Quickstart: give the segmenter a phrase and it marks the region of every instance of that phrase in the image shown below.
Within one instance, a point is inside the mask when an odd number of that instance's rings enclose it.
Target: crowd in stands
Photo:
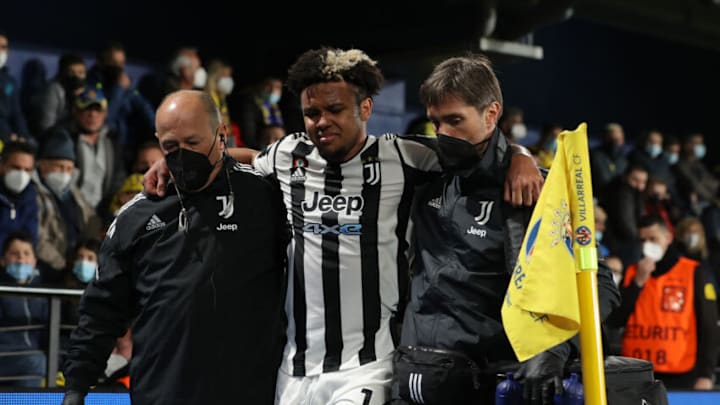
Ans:
[[[70,52],[60,56],[55,77],[45,81],[44,68],[32,60],[23,70],[23,87],[4,65],[12,55],[7,36],[0,34],[0,137],[0,261],[2,282],[24,285],[47,284],[81,289],[95,274],[99,244],[120,208],[142,189],[142,174],[163,155],[154,137],[155,110],[166,94],[179,89],[201,89],[207,91],[218,105],[229,133],[228,146],[247,146],[260,149],[290,132],[279,103],[283,93],[283,79],[269,75],[251,87],[233,105],[229,96],[235,89],[232,66],[223,60],[202,61],[198,49],[187,47],[178,49],[164,71],[154,71],[136,80],[125,72],[126,54],[121,43],[112,43],[98,52],[94,65],[88,67],[81,56]],[[644,259],[641,225],[644,218],[659,217],[672,238],[672,247],[679,255],[700,262],[705,278],[717,289],[720,271],[720,178],[703,162],[707,151],[702,133],[689,133],[675,138],[654,129],[636,136],[634,145],[627,145],[623,127],[617,123],[606,124],[600,145],[590,151],[593,187],[596,198],[596,230],[601,254],[614,272],[619,287],[628,268]],[[0,333],[0,351],[29,350],[39,351],[0,363],[0,376],[17,375],[35,376],[11,384],[39,386],[46,367],[43,334],[36,330]],[[47,321],[48,311],[43,299],[0,296],[0,326],[33,325]],[[540,166],[550,169],[562,125],[550,122],[542,128],[539,141],[529,147]],[[519,141],[527,134],[521,109],[508,107],[499,123],[504,134]],[[63,323],[72,324],[77,320],[76,307],[69,301],[63,312]],[[618,325],[614,341],[609,342],[610,353],[621,354],[622,325]],[[115,355],[129,358],[129,335],[119,341]],[[432,131],[426,120],[412,121],[412,132]]]
[[[95,275],[100,241],[122,206],[142,190],[142,174],[163,155],[155,136],[155,110],[165,95],[180,89],[206,90],[218,105],[228,131],[227,146],[247,145],[259,149],[285,135],[286,131],[279,103],[282,96],[282,81],[271,76],[245,89],[235,89],[232,65],[218,59],[204,64],[197,49],[183,46],[175,51],[165,70],[150,72],[139,78],[131,78],[126,71],[126,51],[121,43],[112,42],[98,51],[93,64],[88,65],[82,55],[71,52],[63,53],[58,57],[57,74],[51,78],[45,78],[46,67],[37,59],[30,59],[22,69],[22,83],[8,70],[7,61],[12,55],[9,36],[0,33],[0,149],[0,232],[2,282],[14,285],[40,285],[82,289]],[[0,327],[29,326],[27,331],[0,332],[0,352],[32,352],[10,356],[0,364],[0,383],[21,386],[42,386],[47,363],[45,334],[31,327],[48,322],[46,299],[0,296]],[[119,343],[108,365],[108,376],[123,367],[120,357],[129,358],[129,333]],[[67,299],[62,308],[62,324],[71,325],[77,323],[77,299]],[[228,97],[234,90],[241,93],[234,106]]]

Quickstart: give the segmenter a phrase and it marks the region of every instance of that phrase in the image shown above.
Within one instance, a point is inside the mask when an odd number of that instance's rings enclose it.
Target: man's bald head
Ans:
[[[206,115],[209,124],[214,132],[217,129],[222,121],[221,114],[217,106],[211,96],[207,92],[196,90],[180,90],[168,94],[163,100],[158,108],[156,118],[156,127],[159,127],[161,118],[163,119],[167,118],[172,119],[177,118],[176,114],[191,114],[196,117],[201,112]]]

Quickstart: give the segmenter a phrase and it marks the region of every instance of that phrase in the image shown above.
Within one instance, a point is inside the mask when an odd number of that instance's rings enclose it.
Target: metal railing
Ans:
[[[84,289],[75,289],[44,287],[32,287],[0,285],[0,295],[14,295],[38,297],[43,297],[49,300],[48,340],[47,359],[47,370],[46,381],[47,387],[55,387],[58,369],[58,362],[60,350],[61,308],[61,298],[75,297],[79,298],[83,293]],[[45,328],[41,325],[28,325],[24,326],[3,328],[3,330],[24,330]],[[37,351],[29,350],[27,354],[37,353]],[[18,355],[17,351],[9,355]]]

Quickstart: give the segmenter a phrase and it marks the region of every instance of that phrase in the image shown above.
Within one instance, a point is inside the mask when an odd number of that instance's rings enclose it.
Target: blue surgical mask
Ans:
[[[601,242],[603,237],[603,231],[596,231],[596,238],[597,242]]]
[[[677,163],[679,159],[679,157],[678,153],[669,153],[665,156],[667,156],[667,160],[670,165],[673,165]]]
[[[706,148],[704,144],[696,144],[693,149],[695,157],[698,159],[702,159],[705,157],[706,153]]]
[[[655,158],[658,156],[662,153],[662,148],[660,145],[656,144],[648,144],[645,149],[648,154],[649,154],[651,158]]]
[[[9,275],[19,282],[24,281],[31,277],[34,271],[34,267],[30,264],[26,263],[8,263],[6,270]]]
[[[96,263],[91,261],[82,260],[80,261],[76,261],[74,265],[72,270],[77,279],[83,283],[87,283],[95,276],[96,270]]]
[[[271,93],[268,98],[268,102],[271,104],[275,104],[279,102],[281,98],[281,94],[279,93]]]

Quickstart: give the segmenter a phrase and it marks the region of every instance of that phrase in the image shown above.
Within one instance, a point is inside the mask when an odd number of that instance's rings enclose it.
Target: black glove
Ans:
[[[522,363],[515,375],[516,380],[519,380],[523,385],[523,398],[525,402],[534,405],[553,405],[554,395],[561,395],[563,391],[562,380],[564,370],[565,360],[560,356],[549,351],[545,351]]]
[[[85,403],[84,399],[87,393],[72,390],[68,390],[65,394],[61,405],[84,405]]]

